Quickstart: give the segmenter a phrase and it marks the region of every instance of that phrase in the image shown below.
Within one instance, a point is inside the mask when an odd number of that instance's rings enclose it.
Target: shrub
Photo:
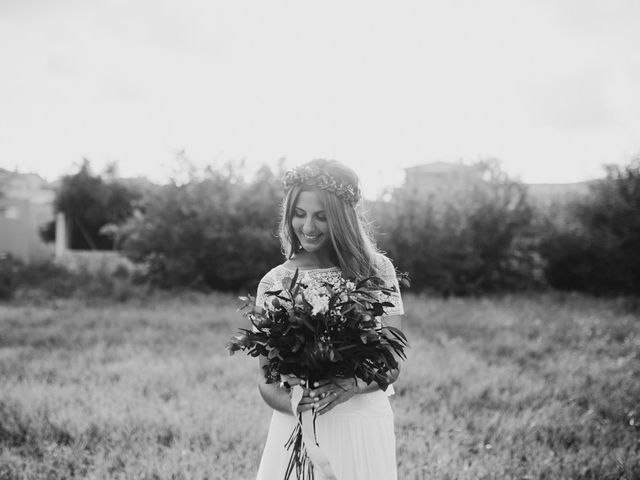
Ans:
[[[546,261],[545,274],[550,285],[558,289],[583,291],[595,294],[640,294],[640,157],[636,157],[626,167],[606,166],[606,178],[592,184],[590,195],[575,201],[570,205],[571,223],[557,226],[547,234],[541,244],[541,254]]]
[[[18,286],[18,281],[17,277],[24,265],[24,263],[11,255],[3,254],[0,257],[0,301],[10,300],[13,297]]]
[[[146,263],[149,281],[156,285],[166,288],[186,286],[230,290],[255,287],[260,275],[281,261],[279,242],[275,235],[282,186],[279,180],[268,167],[263,167],[252,181],[246,181],[237,174],[237,166],[228,165],[226,169],[205,171],[201,178],[191,177],[187,183],[179,184],[175,181],[148,193],[130,219],[117,229],[118,244],[133,261]]]
[[[10,256],[0,256],[0,301],[7,301],[12,300],[34,302],[65,298],[76,298],[89,301],[100,300],[109,300],[124,301],[149,293],[149,289],[137,276],[137,272],[132,272],[121,269],[111,272],[106,270],[94,271],[83,269],[72,271],[63,266],[51,261],[36,263],[25,263]]]
[[[92,174],[89,161],[85,160],[77,174],[64,176],[56,193],[55,204],[56,210],[65,213],[69,223],[69,248],[76,249],[109,250],[113,248],[113,239],[100,230],[107,224],[116,224],[122,222],[131,215],[134,202],[142,196],[141,187],[118,180],[112,175],[108,178]],[[41,239],[52,242],[55,238],[55,224],[50,222],[40,228]]]
[[[394,258],[398,267],[410,273],[413,285],[447,295],[452,294],[460,295],[518,289],[532,286],[538,282],[540,275],[540,263],[536,251],[533,211],[528,202],[526,187],[503,173],[495,162],[483,162],[475,165],[478,181],[467,190],[441,198],[431,195],[421,195],[403,188],[396,190],[391,200],[374,208],[378,218],[379,230],[385,233],[378,235],[379,245]]]

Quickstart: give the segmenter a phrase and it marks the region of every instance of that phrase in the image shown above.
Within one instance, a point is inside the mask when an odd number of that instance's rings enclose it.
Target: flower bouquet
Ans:
[[[253,297],[240,297],[246,303],[240,308],[253,325],[253,329],[240,329],[240,333],[232,338],[227,345],[230,354],[242,350],[255,357],[262,355],[269,360],[263,367],[267,383],[281,382],[283,376],[289,375],[305,380],[308,385],[317,380],[332,378],[359,378],[367,384],[375,381],[383,391],[391,382],[390,373],[398,367],[398,358],[404,359],[407,340],[402,331],[391,326],[383,326],[380,320],[385,308],[395,306],[389,300],[396,288],[386,286],[379,277],[369,277],[356,283],[339,277],[332,281],[307,279],[301,281],[297,269],[295,274],[282,280],[282,287],[266,292],[267,299],[263,305],[255,305]],[[304,441],[302,419],[299,413],[298,423],[286,447],[293,449],[284,480],[289,479],[294,469],[299,479],[313,479],[313,464],[306,451],[315,447]],[[315,410],[312,419],[315,426]],[[406,284],[406,277],[401,278]]]

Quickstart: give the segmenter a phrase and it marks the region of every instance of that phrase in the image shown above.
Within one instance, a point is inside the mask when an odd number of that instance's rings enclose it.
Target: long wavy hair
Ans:
[[[333,256],[345,277],[355,279],[363,278],[376,274],[374,266],[374,256],[378,251],[369,229],[369,224],[366,220],[358,205],[352,205],[333,193],[313,185],[307,185],[303,183],[291,186],[285,192],[285,196],[282,203],[279,230],[279,237],[283,254],[290,260],[302,247],[292,227],[293,212],[300,192],[314,190],[319,192],[323,201],[328,223],[330,239],[333,247]],[[357,175],[352,169],[337,161],[331,160],[318,159],[307,163],[302,166],[313,167],[321,172],[329,175],[343,185],[351,185],[355,191],[359,193],[359,181]]]

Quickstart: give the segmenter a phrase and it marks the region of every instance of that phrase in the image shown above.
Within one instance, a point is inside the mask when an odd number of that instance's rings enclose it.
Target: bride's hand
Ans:
[[[303,389],[303,395],[298,405],[297,409],[297,413],[301,413],[304,411],[313,409],[314,400],[309,396],[309,389],[306,385],[306,381],[292,375],[281,375],[281,386],[288,390],[289,397],[291,397],[291,387],[296,386],[301,386]]]
[[[316,382],[312,385],[312,389],[308,393],[308,397],[312,403],[311,407],[315,407],[316,411],[319,415],[326,413],[339,404],[345,402],[358,393],[358,387],[356,378],[334,378],[330,380]]]

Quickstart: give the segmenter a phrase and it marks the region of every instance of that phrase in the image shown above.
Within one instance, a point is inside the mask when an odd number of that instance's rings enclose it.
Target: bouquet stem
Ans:
[[[285,446],[287,449],[292,449],[284,480],[289,480],[291,475],[295,471],[296,473],[296,479],[303,480],[315,480],[313,465],[304,446],[302,429],[301,424],[301,413],[298,417],[298,422]]]
[[[314,480],[314,469],[318,468],[327,480],[337,480],[335,475],[328,460],[320,448],[317,439],[315,426],[317,414],[315,410],[302,412],[298,414],[297,409],[299,403],[302,398],[304,391],[301,386],[295,385],[292,389],[292,395],[291,402],[292,410],[298,421],[289,439],[285,445],[286,449],[292,449],[291,456],[287,468],[284,480],[289,480],[294,470],[298,480]]]

